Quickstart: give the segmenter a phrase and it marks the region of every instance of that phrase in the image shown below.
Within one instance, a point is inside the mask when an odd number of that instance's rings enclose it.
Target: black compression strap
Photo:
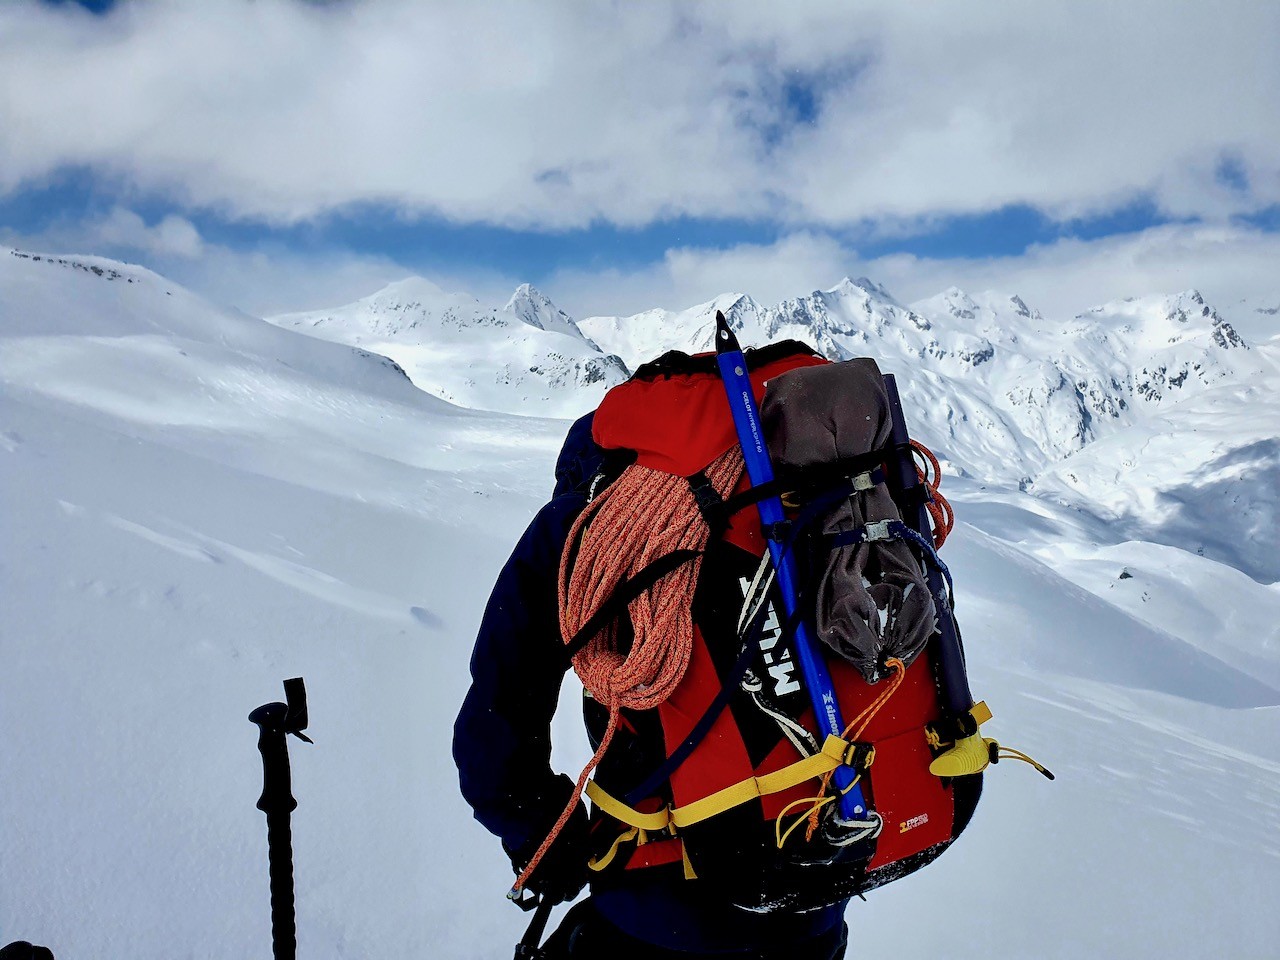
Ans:
[[[716,539],[727,523],[728,517],[724,507],[724,500],[715,489],[704,471],[700,471],[686,478],[699,510],[712,532],[712,538]]]
[[[892,452],[892,447],[878,450],[828,463],[818,464],[778,476],[770,482],[752,487],[738,494],[732,495],[724,501],[724,512],[730,516],[765,499],[791,492],[813,493],[833,485],[851,475],[876,470]],[[877,482],[884,482],[882,474]]]
[[[664,576],[702,555],[702,551],[685,549],[673,551],[657,559],[632,576],[622,581],[608,598],[583,625],[565,647],[565,658],[571,659],[605,626],[624,612],[629,604]]]
[[[719,692],[687,736],[662,764],[641,784],[626,794],[623,801],[632,806],[653,794],[680,767],[707,735],[737,690],[749,667],[751,661],[759,649],[759,639],[763,629],[769,603],[761,606],[745,637],[742,651],[724,681]]]
[[[899,498],[902,505],[908,510],[917,508],[932,501],[932,497],[926,484],[921,483],[916,486],[901,492]]]

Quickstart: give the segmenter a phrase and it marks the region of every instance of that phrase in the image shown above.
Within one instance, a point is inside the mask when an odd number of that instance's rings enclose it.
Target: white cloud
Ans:
[[[241,249],[206,241],[189,221],[170,216],[151,226],[135,212],[118,206],[107,214],[80,222],[62,221],[37,232],[24,232],[0,227],[0,244],[31,251],[61,255],[98,255],[140,264],[221,304],[258,316],[342,305],[371,294],[387,284],[415,274],[415,269],[387,257],[343,250],[297,250],[272,241]],[[520,281],[480,267],[460,272],[430,271],[432,279],[444,288],[468,292],[487,304],[502,305]]]
[[[747,293],[765,305],[810,292],[818,285],[831,285],[858,267],[857,255],[829,237],[811,233],[794,233],[772,244],[741,244],[726,249],[670,248],[661,260],[633,269],[586,270],[574,268],[555,272],[543,282],[543,291],[576,318],[597,315],[628,315],[655,307],[681,309],[707,301],[725,292]]]
[[[199,257],[203,251],[203,242],[197,228],[189,221],[175,215],[168,215],[154,225],[148,225],[140,215],[124,208],[116,207],[105,216],[82,225],[78,231],[93,249],[122,249],[143,252],[167,257],[190,258]]]
[[[681,310],[728,292],[747,293],[766,305],[835,285],[842,277],[870,277],[907,304],[955,285],[974,292],[993,290],[1015,293],[1048,316],[1066,318],[1111,299],[1198,288],[1254,342],[1280,334],[1280,316],[1254,313],[1255,306],[1280,307],[1280,235],[1238,226],[1172,225],[1090,241],[1066,239],[1005,257],[932,259],[900,254],[868,259],[833,237],[812,231],[792,233],[771,244],[741,244],[723,249],[687,247],[671,249],[658,261],[630,269],[561,269],[543,277],[517,276],[481,268],[441,270],[343,250],[297,251],[274,243],[239,250],[202,240],[189,223],[149,226],[134,212],[117,208],[109,216],[29,234],[0,228],[0,243],[30,250],[60,254],[89,253],[136,261],[210,298],[258,316],[341,305],[371,294],[386,284],[420,272],[448,290],[468,292],[486,304],[501,305],[520,282],[531,281],[574,317],[630,314],[656,307]]]
[[[1177,292],[1194,286],[1239,324],[1242,333],[1256,341],[1280,333],[1280,319],[1238,309],[1241,300],[1280,307],[1280,235],[1242,227],[1172,225],[1091,241],[1069,240],[1033,247],[1021,255],[985,258],[928,259],[899,254],[867,260],[830,237],[808,233],[795,234],[768,245],[743,244],[725,250],[683,249],[669,251],[661,261],[632,271],[563,271],[546,279],[543,291],[576,316],[629,314],[655,306],[679,309],[707,301],[724,292],[746,293],[766,304],[834,285],[844,276],[872,278],[906,303],[922,299],[954,285],[976,292],[992,289],[1017,294],[1048,316],[1070,317],[1094,305],[1122,297]]]
[[[1216,217],[1280,202],[1280,5],[1244,0],[1205,3],[1125,2],[934,4],[830,1],[801,4],[730,2],[607,4],[385,0],[319,5],[287,0],[123,4],[104,18],[30,1],[0,4],[0,191],[15,189],[69,165],[88,166],[143,190],[229,215],[294,222],[355,202],[460,220],[543,227],[582,225],[598,219],[633,225],[672,215],[783,218],[797,223],[843,225],[886,219],[896,223],[1027,202],[1062,217],[1098,211],[1147,194],[1166,212]],[[789,124],[787,84],[806,86],[818,111],[813,124]],[[1218,181],[1224,160],[1244,175],[1243,186]]]
[[[0,228],[0,238],[15,245],[50,251],[60,250],[96,253],[117,258],[143,256],[154,257],[167,261],[199,258],[205,251],[204,242],[198,230],[190,221],[175,215],[168,215],[155,224],[148,224],[137,212],[118,206],[103,214],[96,214],[81,221],[59,220],[35,234],[21,234],[17,231]]]

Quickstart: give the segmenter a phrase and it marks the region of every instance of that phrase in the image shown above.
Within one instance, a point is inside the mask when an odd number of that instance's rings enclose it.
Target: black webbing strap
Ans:
[[[724,508],[725,502],[716,490],[704,471],[699,471],[686,478],[698,509],[711,531],[711,539],[717,539],[728,522],[729,515]]]
[[[831,486],[852,475],[872,471],[881,466],[894,450],[891,446],[863,454],[827,463],[806,467],[800,471],[780,475],[767,483],[751,487],[724,500],[723,507],[726,515],[730,516],[762,500],[788,493],[811,493]],[[875,482],[885,482],[881,472]]]
[[[607,624],[624,613],[629,604],[664,576],[702,555],[702,551],[685,549],[673,551],[657,559],[635,574],[621,582],[610,596],[575,634],[564,649],[566,658],[571,659]]]
[[[625,795],[623,802],[631,806],[654,794],[661,785],[669,779],[705,738],[737,690],[754,656],[759,651],[759,640],[762,633],[769,604],[765,602],[757,613],[744,639],[743,648],[716,696],[686,737],[657,769],[638,786]]]

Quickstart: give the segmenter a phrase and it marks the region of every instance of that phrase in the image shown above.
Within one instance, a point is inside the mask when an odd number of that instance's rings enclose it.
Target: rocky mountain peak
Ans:
[[[573,337],[582,338],[581,332],[570,316],[558,307],[547,297],[529,283],[519,285],[502,309],[524,323],[537,329],[563,333]]]

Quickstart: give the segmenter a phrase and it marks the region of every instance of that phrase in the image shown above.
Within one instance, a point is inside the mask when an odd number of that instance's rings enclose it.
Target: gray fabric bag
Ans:
[[[906,541],[878,540],[841,547],[816,558],[819,579],[815,599],[815,623],[818,637],[837,654],[854,664],[868,682],[879,680],[885,659],[896,656],[909,665],[936,630],[936,612],[920,563]],[[773,463],[780,472],[796,471],[877,450],[889,443],[892,426],[887,397],[879,369],[872,359],[861,358],[843,362],[796,368],[768,381],[760,414]],[[838,503],[820,520],[822,535],[850,531],[880,520],[901,520],[901,515],[883,482]]]

